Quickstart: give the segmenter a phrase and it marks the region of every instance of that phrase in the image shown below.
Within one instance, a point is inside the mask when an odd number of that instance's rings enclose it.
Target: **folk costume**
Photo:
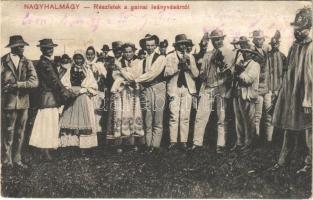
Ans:
[[[94,77],[93,73],[90,68],[86,65],[84,55],[82,51],[76,51],[73,56],[74,62],[71,68],[66,75],[65,85],[78,95],[72,103],[65,105],[60,121],[61,134],[60,139],[60,147],[73,146],[78,146],[81,148],[89,148],[94,147],[98,145],[96,130],[96,124],[94,112],[94,105],[92,101],[93,96],[97,95],[97,91],[98,87],[97,82]],[[80,65],[75,62],[75,56],[80,56],[84,62]]]

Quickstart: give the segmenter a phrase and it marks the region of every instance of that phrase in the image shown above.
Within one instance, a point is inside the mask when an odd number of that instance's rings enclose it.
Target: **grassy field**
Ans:
[[[214,123],[216,116],[212,115],[204,140],[206,148],[197,152],[168,151],[164,148],[159,153],[144,153],[127,151],[121,154],[116,153],[99,137],[102,144],[88,154],[82,156],[78,149],[60,149],[54,152],[54,160],[50,162],[44,162],[39,159],[39,155],[35,149],[25,146],[24,160],[31,167],[25,171],[2,171],[2,196],[9,197],[65,197],[122,198],[291,198],[302,199],[311,197],[312,178],[311,174],[296,175],[296,170],[303,166],[305,147],[304,137],[299,137],[296,148],[292,156],[291,168],[277,172],[273,172],[266,170],[274,165],[277,160],[282,144],[282,135],[279,131],[274,134],[272,146],[260,146],[247,155],[243,155],[239,153],[230,152],[218,156],[214,151],[216,143],[216,127]],[[230,131],[227,138],[228,147],[233,145],[235,137],[235,131]],[[167,145],[169,140],[169,135],[166,129],[162,140],[163,147]],[[192,131],[189,137],[189,141],[192,137]],[[168,125],[164,124],[164,128],[167,129]]]
[[[228,153],[224,155],[218,155],[206,149],[193,153],[184,153],[180,151],[169,152],[164,150],[157,153],[126,152],[122,154],[113,153],[106,147],[99,147],[90,153],[83,156],[77,151],[72,152],[65,150],[55,152],[55,160],[51,162],[43,162],[39,160],[35,150],[29,149],[25,156],[26,162],[30,164],[30,169],[25,171],[7,171],[2,173],[2,196],[11,197],[90,197],[113,198],[117,197],[124,198],[241,198],[307,198],[311,196],[311,175],[296,175],[295,170],[299,168],[303,161],[303,149],[299,148],[293,156],[294,160],[290,169],[274,173],[265,170],[275,164],[281,145],[277,145],[272,148],[259,148],[247,155]]]

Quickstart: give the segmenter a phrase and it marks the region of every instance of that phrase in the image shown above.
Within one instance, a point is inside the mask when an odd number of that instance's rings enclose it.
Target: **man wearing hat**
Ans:
[[[268,53],[268,58],[269,72],[269,85],[273,95],[277,96],[278,95],[278,91],[281,85],[284,74],[287,72],[287,63],[286,56],[281,52],[279,48],[280,46],[280,32],[277,30],[275,34],[271,39],[270,43],[269,44],[271,45],[271,49]]]
[[[111,50],[107,44],[104,44],[101,50],[102,50],[103,54],[106,56],[110,50]]]
[[[209,119],[212,109],[214,103],[217,112],[218,120],[217,124],[218,126],[217,153],[223,153],[225,149],[225,131],[224,127],[225,117],[225,112],[227,104],[225,102],[226,92],[229,88],[228,83],[231,82],[231,76],[230,67],[232,67],[235,55],[233,51],[224,47],[223,43],[225,36],[221,30],[215,28],[211,33],[209,37],[211,39],[214,49],[210,52],[207,53],[204,57],[202,65],[200,69],[200,78],[202,81],[202,85],[199,93],[200,97],[196,118],[194,130],[193,146],[192,149],[197,149],[203,146],[203,140],[207,123]]]
[[[287,60],[285,55],[279,50],[280,42],[280,32],[276,31],[275,35],[271,38],[271,40],[269,44],[271,45],[271,49],[268,53],[268,57],[269,75],[268,80],[269,84],[269,90],[272,91],[271,101],[271,105],[270,110],[265,111],[268,112],[272,112],[273,110],[273,103],[277,98],[283,79],[283,78],[287,71]],[[268,144],[271,144],[272,139],[273,131],[273,126],[270,126],[272,130],[268,131],[267,138]]]
[[[230,43],[233,45],[234,49],[233,50],[235,51],[239,49],[240,48],[238,42],[239,44],[239,39],[235,38],[232,39],[234,40]]]
[[[159,49],[160,55],[162,55],[166,56],[167,55],[166,50],[167,52],[168,42],[165,38],[165,40],[160,42]]]
[[[242,53],[242,51],[237,51],[243,48],[253,48],[250,43],[250,40],[245,36],[240,36],[237,40],[236,38],[230,43],[235,46],[234,47],[233,51],[237,52],[236,53],[236,59],[235,57],[236,63],[242,60],[243,60]],[[253,58],[257,57],[256,56],[256,54],[252,54]]]
[[[21,155],[24,138],[25,127],[28,118],[29,98],[30,89],[36,88],[38,85],[38,80],[36,72],[32,62],[23,56],[24,50],[24,46],[28,46],[28,42],[27,44],[20,35],[15,35],[10,37],[9,44],[5,47],[11,48],[11,52],[5,55],[1,59],[1,92],[2,114],[4,121],[3,128],[3,147],[4,149],[2,165],[10,168],[14,165],[21,168],[28,168],[22,161],[22,155]],[[17,144],[13,144],[16,137]]]
[[[271,116],[268,112],[262,113],[264,107],[266,111],[267,109],[271,107],[272,91],[269,90],[269,81],[268,50],[267,46],[264,45],[265,39],[264,32],[260,30],[256,30],[252,32],[252,36],[253,40],[252,41],[254,45],[254,50],[256,50],[259,54],[258,59],[256,60],[260,65],[259,91],[259,95],[257,101],[256,100],[255,116],[256,134],[259,138],[260,134],[260,125],[261,119],[263,114],[264,118],[265,126],[265,131],[267,138],[271,140],[273,132],[273,127],[271,121],[272,120]]]
[[[52,39],[41,39],[38,46],[42,54],[39,61],[37,65],[37,70],[39,82],[39,86],[38,90],[40,91],[38,98],[38,108],[39,108],[34,124],[30,139],[29,144],[40,149],[45,159],[50,160],[52,159],[50,153],[49,154],[50,149],[54,149],[58,148],[59,144],[59,107],[67,102],[71,98],[75,96],[75,95],[64,87],[59,78],[57,69],[54,66],[55,64],[52,59],[54,48],[58,45],[53,43]]]
[[[145,128],[146,144],[148,148],[151,152],[160,147],[163,131],[163,116],[166,94],[166,85],[164,77],[164,70],[166,62],[165,56],[160,54],[156,53],[156,49],[159,44],[159,39],[157,35],[147,34],[144,38],[140,40],[140,44],[147,52],[147,56],[142,62],[142,68],[143,74],[134,80],[135,82],[141,84],[144,88],[142,92],[143,99],[143,103],[142,108],[144,111],[144,120]]]
[[[253,56],[258,54],[256,51],[252,50],[251,45],[241,39],[240,48],[239,50],[243,58],[244,59],[235,64],[233,88],[233,92],[234,96],[233,103],[234,108],[236,129],[237,139],[236,143],[232,150],[240,150],[248,152],[251,148],[252,139],[255,131],[255,117],[255,102],[258,96],[258,88],[260,69],[260,65],[253,60]]]
[[[169,97],[169,102],[170,120],[169,124],[170,134],[170,143],[169,149],[175,148],[177,143],[179,133],[180,137],[180,141],[184,150],[188,149],[187,148],[187,142],[189,130],[190,114],[192,106],[192,95],[196,94],[196,90],[194,78],[196,78],[199,74],[195,61],[194,57],[187,50],[189,44],[190,46],[190,42],[185,34],[180,34],[175,37],[175,42],[173,45],[175,49],[175,52],[168,54],[166,58],[166,65],[164,75],[169,78],[167,85],[167,93]]]
[[[278,162],[272,169],[277,170],[287,166],[291,163],[291,154],[295,146],[295,142],[299,134],[305,134],[306,138],[306,142],[308,149],[304,167],[296,173],[311,173],[312,169],[312,81],[313,73],[313,44],[311,36],[310,38],[312,26],[312,11],[311,7],[304,7],[297,12],[294,22],[290,24],[294,27],[294,32],[295,40],[290,49],[287,61],[288,61],[288,71],[284,78],[281,89],[279,93],[273,116],[273,125],[284,130],[284,140]]]
[[[103,62],[103,64],[108,57],[108,52],[111,50],[107,44],[104,44],[101,50],[103,52],[101,52],[99,57],[97,61],[98,62]]]

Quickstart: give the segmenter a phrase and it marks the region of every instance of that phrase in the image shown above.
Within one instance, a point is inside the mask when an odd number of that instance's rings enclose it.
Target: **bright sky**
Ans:
[[[162,39],[168,38],[171,49],[174,41],[175,35],[184,33],[197,44],[201,39],[205,31],[210,31],[217,27],[223,30],[226,35],[226,39],[227,46],[234,36],[244,35],[248,36],[254,29],[262,29],[267,36],[266,41],[267,44],[277,29],[281,31],[282,39],[281,49],[286,55],[293,40],[293,30],[290,24],[294,19],[296,11],[306,5],[310,5],[311,1],[225,1],[167,2],[163,1],[159,2],[152,2],[138,1],[134,2],[116,1],[112,2],[92,1],[85,2],[81,1],[69,1],[70,4],[80,4],[78,10],[28,10],[24,9],[24,4],[30,3],[63,4],[65,1],[48,2],[28,1],[17,2],[1,2],[1,55],[7,53],[10,49],[4,48],[8,43],[10,35],[20,34],[31,45],[25,49],[25,56],[31,59],[37,59],[40,55],[40,51],[36,46],[39,40],[45,38],[51,38],[59,45],[55,50],[55,55],[63,54],[64,50],[71,56],[76,49],[86,49],[89,45],[93,45],[99,51],[104,43],[111,45],[111,41],[118,40],[126,42],[133,42],[139,48],[139,40],[148,33],[156,34]],[[147,10],[97,10],[93,9],[93,4],[100,4],[105,5],[109,4],[132,5],[143,5],[160,4],[165,5],[178,4],[182,5],[189,4],[189,10],[176,10],[158,11],[149,9]]]

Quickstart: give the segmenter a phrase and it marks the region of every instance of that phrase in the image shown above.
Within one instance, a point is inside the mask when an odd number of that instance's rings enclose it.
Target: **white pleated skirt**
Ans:
[[[29,144],[32,146],[40,148],[45,148],[49,149],[51,148],[55,149],[58,148],[59,144],[59,112],[58,108],[47,108],[43,109],[39,109],[36,117],[35,120],[30,139]]]

